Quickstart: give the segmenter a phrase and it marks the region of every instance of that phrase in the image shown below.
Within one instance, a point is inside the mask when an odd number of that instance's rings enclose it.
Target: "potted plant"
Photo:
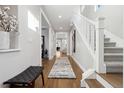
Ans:
[[[17,20],[16,16],[12,15],[11,15],[7,12],[11,9],[8,7],[2,7],[4,8],[0,8],[0,49],[9,49],[10,47],[10,37],[9,32],[16,32],[17,30]]]

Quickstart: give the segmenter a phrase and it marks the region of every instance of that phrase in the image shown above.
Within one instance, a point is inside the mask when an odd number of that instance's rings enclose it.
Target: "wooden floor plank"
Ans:
[[[122,88],[123,86],[123,74],[121,73],[109,73],[105,74],[99,74],[100,76],[113,86],[113,87],[118,88]]]
[[[101,84],[95,79],[89,79],[85,80],[89,87],[90,88],[103,88],[105,87]]]
[[[50,69],[51,70],[53,65],[55,61],[55,57],[51,60],[47,60],[49,59],[43,60],[44,71],[42,72],[44,73],[45,85],[44,87],[47,88],[80,88],[80,81],[82,78],[82,73],[83,73],[81,69],[79,67],[74,61],[71,57],[68,57],[71,64],[73,70],[76,76],[76,79],[48,79],[48,74],[50,73]],[[42,80],[39,79],[40,77],[36,80],[35,87],[39,88],[37,87],[43,87],[42,84]]]
[[[48,75],[50,71],[51,70],[53,65],[55,61],[55,57],[53,60],[49,61],[47,60],[43,62],[44,67],[45,69],[44,68],[45,82],[45,87],[48,88],[80,88],[80,81],[82,77],[81,76],[83,72],[81,70],[74,61],[70,58],[69,59],[74,72],[77,78],[75,79],[48,79]]]
[[[48,79],[48,74],[50,73],[50,69],[51,70],[56,58],[55,57],[51,60],[46,59],[44,60],[43,61],[44,70],[43,73],[44,73],[45,85],[44,87],[47,88],[80,88],[80,81],[82,78],[82,73],[83,73],[81,69],[80,68],[73,59],[73,57],[72,59],[69,55],[68,57],[69,59],[73,70],[76,76],[76,79]],[[111,83],[116,87],[122,87],[123,80],[121,79],[123,79],[122,75],[118,74],[119,75],[107,74],[100,74],[100,76],[101,76],[106,80],[110,82],[113,82],[114,80],[114,83]],[[91,81],[88,81],[89,86],[91,86],[91,88],[95,88],[104,87],[100,84],[99,83],[99,82],[93,80],[89,80]],[[35,87],[41,88],[42,86],[43,88],[42,83],[42,79],[40,77],[36,80]]]

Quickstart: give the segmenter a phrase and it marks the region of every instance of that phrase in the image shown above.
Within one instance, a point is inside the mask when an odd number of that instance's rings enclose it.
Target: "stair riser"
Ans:
[[[106,72],[109,73],[122,73],[123,71],[123,67],[113,67],[107,66],[106,68]]]
[[[104,47],[115,47],[116,45],[116,43],[104,43]]]
[[[104,41],[105,42],[109,42],[111,40],[109,38],[105,38]]]
[[[123,61],[123,56],[104,56],[104,61],[110,61],[114,62],[119,61]]]
[[[108,49],[104,49],[104,53],[123,53],[123,49],[119,48],[121,49],[114,49],[110,48]]]

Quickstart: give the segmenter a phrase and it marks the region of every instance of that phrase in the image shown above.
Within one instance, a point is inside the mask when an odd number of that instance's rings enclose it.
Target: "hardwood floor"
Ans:
[[[48,79],[48,75],[55,61],[55,57],[54,56],[53,60],[46,60],[48,59],[44,60],[43,59],[44,73],[43,71],[44,75],[45,85],[44,87],[47,88],[80,88],[80,81],[82,78],[82,73],[83,73],[76,63],[75,63],[71,57],[68,57],[69,59],[74,72],[77,78],[75,79]],[[36,81],[35,83],[35,87],[38,88],[43,87],[42,85],[42,80],[40,76]],[[63,54],[62,56],[64,56]]]
[[[95,79],[89,79],[85,80],[87,83],[90,89],[91,88],[104,88],[104,86]]]
[[[50,69],[51,70],[56,58],[55,57],[51,60],[45,59],[43,60],[44,72],[43,71],[44,75],[45,84],[44,88],[80,88],[80,81],[82,78],[82,73],[83,73],[82,71],[72,58],[69,55],[68,57],[69,59],[73,70],[77,78],[75,79],[48,79],[48,74],[50,73]],[[118,88],[122,87],[123,79],[123,78],[122,74],[112,74],[108,73],[110,74],[100,74],[100,76],[111,84],[115,87],[120,87]],[[86,80],[86,81],[88,84],[90,88],[103,88],[103,87],[98,81],[94,80]],[[40,76],[36,81],[35,83],[35,87],[37,88],[41,88],[43,87],[42,84],[42,80]],[[67,56],[62,54],[61,53],[62,58],[64,56]]]
[[[119,73],[109,73],[105,74],[99,74],[99,75],[113,86],[113,87],[118,88],[122,88],[123,86],[123,74]]]
[[[75,79],[49,79],[47,78],[50,71],[55,61],[55,57],[53,60],[49,61],[47,60],[43,62],[44,68],[45,68],[44,71],[45,83],[45,87],[48,88],[80,88],[80,82],[82,74],[82,72],[80,68],[78,67],[76,63],[74,63],[74,61],[69,57],[70,62],[72,66],[74,72],[77,78]]]

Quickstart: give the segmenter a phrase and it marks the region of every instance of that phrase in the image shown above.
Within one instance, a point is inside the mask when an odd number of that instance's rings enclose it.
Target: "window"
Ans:
[[[37,30],[38,27],[39,29],[39,22],[33,14],[29,11],[28,12],[28,28],[29,28],[34,31],[36,32]]]

